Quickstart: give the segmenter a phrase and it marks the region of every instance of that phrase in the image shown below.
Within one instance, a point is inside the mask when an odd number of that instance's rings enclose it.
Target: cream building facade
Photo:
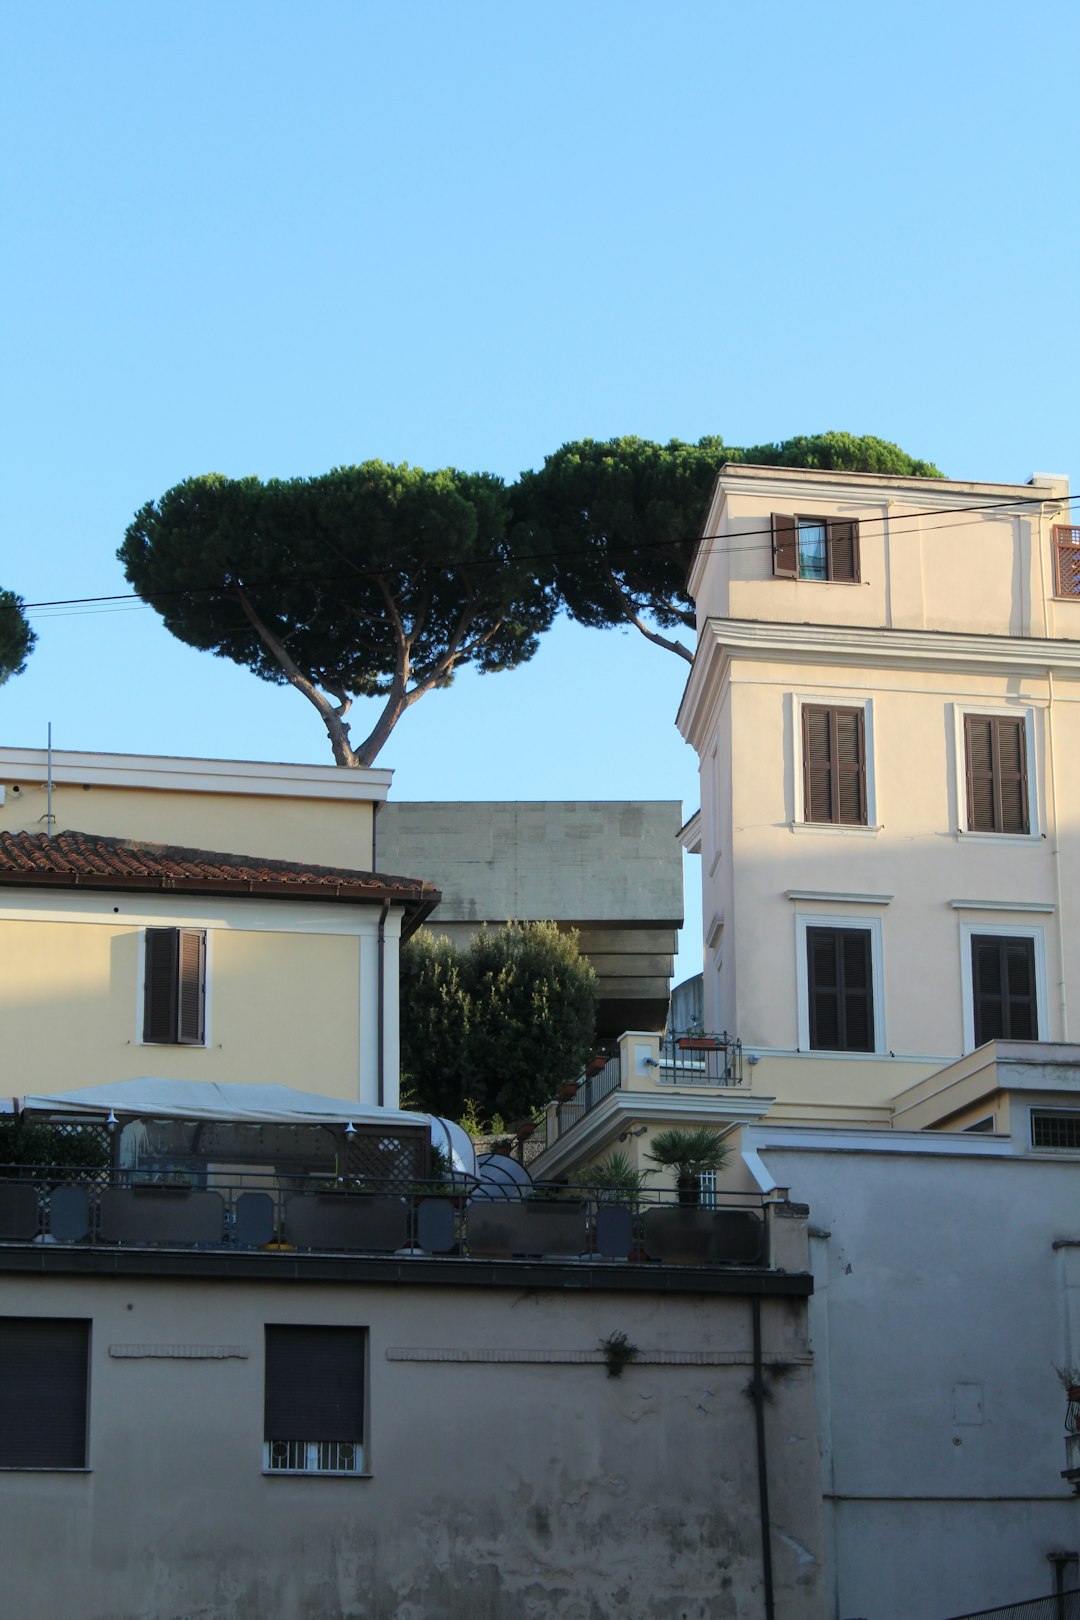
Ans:
[[[1068,1042],[1075,1033],[1080,956],[1068,946],[1080,918],[1074,896],[1080,857],[1080,607],[1077,531],[1069,526],[1068,481],[1047,475],[1018,486],[730,465],[718,477],[689,587],[697,603],[700,642],[677,722],[701,759],[701,813],[691,830],[703,864],[705,1026],[737,1037],[752,1064],[754,1092],[775,1099],[771,1117],[812,1124],[890,1124],[894,1097],[993,1038]]]

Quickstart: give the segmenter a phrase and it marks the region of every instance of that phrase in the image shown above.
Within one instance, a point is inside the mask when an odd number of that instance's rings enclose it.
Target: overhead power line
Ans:
[[[194,596],[228,596],[231,587],[220,583],[151,592],[148,597],[130,592],[21,603],[0,603],[0,611],[18,611],[55,617],[89,613],[153,607],[156,602]],[[861,531],[888,524],[891,533],[929,517],[991,512],[1051,503],[1071,506],[1080,502],[1080,496],[1058,497],[1041,494],[1001,501],[924,509],[919,512],[857,519]],[[736,554],[757,549],[769,532],[758,527],[702,536],[690,543],[673,540],[657,540],[605,551],[608,558],[614,560],[640,554],[645,555],[689,544],[696,548],[708,544],[710,555]],[[361,577],[373,578],[388,571],[352,569],[338,573],[285,575],[241,582],[247,592],[277,585],[324,585]],[[515,554],[515,562],[548,561],[554,553],[547,551]],[[465,564],[430,562],[418,571],[451,571]],[[590,556],[596,548],[591,545],[556,553],[561,557]],[[478,562],[467,565],[473,569],[500,568],[504,565],[496,561],[488,564]],[[933,532],[966,526],[960,522],[938,525]],[[741,546],[728,543],[740,539],[753,540],[754,544]]]

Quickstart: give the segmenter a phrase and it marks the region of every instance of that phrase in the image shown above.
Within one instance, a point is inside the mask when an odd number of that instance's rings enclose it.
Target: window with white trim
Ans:
[[[350,1475],[364,1472],[364,1434],[367,1331],[364,1327],[267,1325],[265,1331],[264,1431],[263,1469],[269,1473]]]
[[[1041,830],[1037,789],[1035,745],[1036,709],[1028,708],[958,705],[954,705],[956,748],[956,799],[959,832],[966,835],[1007,840],[1039,837]]]
[[[206,1036],[206,935],[205,930],[151,927],[145,930],[142,1042],[148,1044],[204,1045]]]
[[[879,1053],[885,1051],[882,938],[881,918],[801,914],[796,917],[797,949],[797,1001],[800,1050],[858,1053]]]
[[[877,828],[872,699],[837,699],[806,694],[793,694],[793,730],[797,752],[794,764],[794,823],[807,828]]]
[[[1010,925],[988,921],[961,925],[961,962],[965,1051],[970,1051],[992,1040],[1015,1041],[1034,1041],[1047,1038],[1045,932],[1038,926]]]

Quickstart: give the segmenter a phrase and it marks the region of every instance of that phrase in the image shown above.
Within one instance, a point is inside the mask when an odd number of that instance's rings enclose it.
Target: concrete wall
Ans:
[[[751,1374],[751,1304],[745,1297],[539,1289],[393,1286],[8,1276],[4,1283],[4,1314],[83,1316],[92,1320],[89,1473],[0,1472],[0,1507],[5,1529],[5,1606],[24,1620],[72,1614],[83,1620],[261,1620],[277,1615],[294,1620],[609,1620],[703,1620],[764,1612],[754,1407],[745,1390]],[[272,1477],[262,1473],[264,1325],[287,1323],[363,1325],[370,1332],[366,1478]],[[777,1614],[787,1620],[822,1620],[821,1527],[812,1385],[805,1345],[805,1301],[766,1299],[762,1316],[770,1402],[765,1407]],[[595,1354],[600,1337],[625,1331],[643,1356],[613,1380]]]
[[[429,926],[462,945],[484,924],[498,926],[509,920],[552,920],[578,929],[580,947],[597,969],[601,994],[600,1033],[616,1035],[628,1028],[663,1027],[683,906],[681,850],[677,837],[682,818],[678,801],[586,802],[387,803],[376,817],[376,858],[381,871],[417,871],[440,889],[444,897]]]
[[[968,1137],[965,1154],[920,1150],[917,1135],[899,1152],[845,1145],[840,1133],[785,1133],[783,1145],[770,1146],[768,1124],[746,1134],[776,1179],[810,1207],[815,1293],[810,1307],[822,1434],[825,1497],[831,1550],[830,1616],[884,1620],[938,1620],[1049,1593],[1055,1586],[1048,1553],[1076,1550],[1076,1504],[1063,1480],[1065,1392],[1057,1371],[1075,1359],[1080,1338],[1060,1240],[1079,1237],[1080,1158],[1005,1157],[1002,1145],[977,1148]]]
[[[274,1083],[372,1103],[377,1102],[378,907],[164,895],[99,894],[0,888],[0,1030],[7,1090],[21,1095],[150,1075],[186,1080]],[[206,1043],[203,1047],[143,1043],[142,937],[147,926],[202,928],[207,932]],[[394,911],[386,921],[385,1103],[398,1104],[397,957],[401,913]]]

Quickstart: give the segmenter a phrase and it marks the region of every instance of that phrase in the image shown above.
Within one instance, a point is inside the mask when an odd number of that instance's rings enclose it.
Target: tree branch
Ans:
[[[631,616],[630,621],[639,631],[642,635],[655,644],[662,647],[679,656],[689,663],[693,663],[694,657],[693,652],[682,644],[663,636],[658,632],[651,629],[636,614]]]
[[[296,665],[281,640],[261,620],[255,612],[242,586],[236,585],[233,590],[239,605],[260,639],[279,665],[288,682],[308,699],[320,714],[329,736],[335,761],[338,765],[355,768],[365,763],[353,749],[349,739],[349,727],[342,718],[349,705],[343,694],[333,694],[342,698],[346,706],[337,710],[318,689],[314,682]]]

